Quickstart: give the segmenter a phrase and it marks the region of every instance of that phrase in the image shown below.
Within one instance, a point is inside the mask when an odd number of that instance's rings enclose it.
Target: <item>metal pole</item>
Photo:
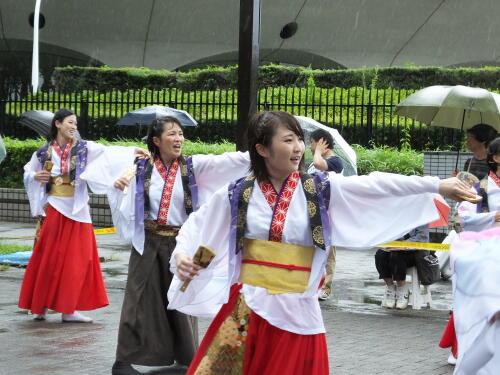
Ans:
[[[249,119],[257,110],[257,94],[258,90],[257,79],[259,60],[260,28],[261,6],[261,0],[240,0],[239,50],[238,83],[238,122],[236,138],[236,143],[237,149],[242,151],[247,149],[246,133]]]
[[[32,62],[32,90],[33,94],[37,93],[39,81],[39,20],[40,12],[41,0],[36,0],[34,13],[33,32],[33,39]]]
[[[458,164],[460,152],[460,149],[463,137],[464,123],[465,115],[466,111],[464,108],[463,114],[461,127],[460,132],[458,149],[457,150],[457,154],[455,167],[455,171],[459,170],[458,169]]]

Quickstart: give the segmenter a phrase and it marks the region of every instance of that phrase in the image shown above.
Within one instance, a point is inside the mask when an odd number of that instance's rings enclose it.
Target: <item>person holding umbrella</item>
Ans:
[[[165,366],[175,364],[189,366],[198,345],[197,319],[177,311],[167,311],[167,293],[172,276],[169,270],[170,256],[175,246],[177,233],[191,212],[195,211],[219,188],[233,180],[246,174],[250,166],[248,153],[231,152],[220,155],[203,155],[183,156],[182,151],[184,136],[180,120],[173,116],[166,116],[152,121],[148,128],[147,143],[152,157],[135,162],[136,175],[118,178],[108,193],[114,223],[120,235],[133,244],[129,265],[129,269],[119,328],[116,356],[112,369],[114,375],[140,374],[130,365]],[[122,193],[127,188],[127,194]]]
[[[168,292],[169,308],[200,316],[215,316],[186,374],[242,373],[246,375],[269,374],[329,374],[329,367],[325,331],[317,295],[327,256],[327,247],[332,245],[359,248],[369,248],[397,238],[417,225],[429,223],[440,217],[434,201],[436,192],[457,200],[476,196],[456,177],[441,181],[434,177],[403,176],[384,173],[346,177],[336,173],[305,174],[303,170],[304,134],[297,120],[286,112],[268,111],[255,114],[248,125],[248,147],[251,159],[252,174],[218,190],[208,202],[190,216],[180,231],[171,261],[171,270],[176,273]],[[216,255],[206,269],[201,269],[192,259],[200,246],[212,248]],[[186,289],[181,289],[184,280],[191,280]]]
[[[468,149],[473,153],[473,157],[466,160],[464,167],[464,171],[469,172],[481,180],[488,175],[490,168],[487,161],[487,149],[490,142],[496,138],[497,132],[494,128],[486,124],[477,124],[467,130],[467,136],[466,140]],[[453,175],[457,175],[458,170]]]
[[[30,260],[25,273],[19,297],[19,308],[31,310],[37,321],[45,320],[48,309],[62,313],[62,321],[89,323],[93,320],[76,310],[94,310],[108,305],[108,300],[104,286],[88,202],[89,198],[87,190],[88,184],[93,190],[100,184],[105,184],[117,177],[112,174],[122,163],[131,162],[138,151],[135,147],[106,147],[90,141],[78,141],[75,137],[77,126],[77,116],[70,110],[60,109],[54,115],[51,126],[47,144],[35,152],[24,168],[24,183],[30,203],[31,212],[34,217],[43,217],[43,223]],[[103,173],[91,173],[102,166]]]

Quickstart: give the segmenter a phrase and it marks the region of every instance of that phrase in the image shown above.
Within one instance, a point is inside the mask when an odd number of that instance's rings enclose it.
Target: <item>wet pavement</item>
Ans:
[[[399,311],[381,309],[380,304],[385,285],[378,278],[374,264],[374,250],[358,251],[339,249],[337,253],[337,265],[332,299],[321,303],[326,327],[331,373],[337,375],[366,374],[433,374],[452,374],[453,367],[445,364],[449,351],[436,347],[448,317],[448,311],[451,306],[451,283],[442,281],[431,286],[433,309]],[[127,271],[129,247],[114,234],[96,235],[100,254],[103,259],[101,264],[110,302],[109,307],[85,313],[94,319],[94,324],[79,324],[61,323],[59,314],[49,314],[46,322],[35,322],[27,312],[17,308],[18,294],[24,272],[24,268],[10,267],[0,270],[0,375],[23,374],[110,374],[116,347],[117,330]],[[0,242],[12,242],[31,245],[32,239],[5,240],[1,238],[31,235],[34,227],[28,224],[0,222]],[[183,369],[174,367],[168,368],[155,368],[136,366],[139,371],[149,374],[184,374]],[[210,321],[203,318],[200,322],[200,335],[204,334]]]

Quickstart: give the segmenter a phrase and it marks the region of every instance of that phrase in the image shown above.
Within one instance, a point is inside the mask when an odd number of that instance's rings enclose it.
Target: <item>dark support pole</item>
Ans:
[[[237,141],[236,145],[238,150],[243,151],[247,149],[246,140],[246,132],[249,119],[257,110],[257,95],[258,91],[257,78],[259,59],[259,45],[261,6],[261,0],[240,0],[239,48],[238,87],[238,112]]]
[[[80,130],[79,131],[82,137],[83,138],[88,137],[88,131],[89,127],[88,120],[89,122],[88,111],[88,107],[89,103],[85,101],[81,101],[80,122],[79,120],[78,126]]]

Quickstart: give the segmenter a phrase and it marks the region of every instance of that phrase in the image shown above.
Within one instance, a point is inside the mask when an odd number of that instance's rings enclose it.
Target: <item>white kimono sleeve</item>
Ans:
[[[464,375],[475,374],[497,374],[500,367],[500,324],[499,320],[500,316],[500,227],[479,232],[461,232],[451,244],[452,269],[454,270],[453,287],[454,299],[453,303],[455,330],[458,342],[459,354],[454,374]]]
[[[459,204],[457,208],[459,219],[461,224],[464,231],[472,231],[477,232],[491,228],[495,227],[495,217],[496,211],[484,213],[477,213],[477,205],[470,202],[464,201]]]
[[[126,194],[121,190],[114,188],[114,186],[110,186],[107,192],[107,196],[112,216],[113,223],[120,237],[129,243],[131,243],[138,252],[142,255],[144,248],[144,241],[145,237],[144,230],[144,220],[139,220],[140,228],[136,228],[136,209],[135,205],[136,185],[136,178],[132,178]]]
[[[47,202],[46,184],[41,183],[34,178],[36,172],[40,171],[42,167],[37,157],[35,152],[30,160],[24,167],[24,171],[23,180],[25,188],[30,204],[31,214],[35,217],[41,215],[45,215],[43,207]]]
[[[227,187],[223,187],[215,193],[211,200],[198,210],[190,215],[182,227],[176,239],[177,244],[170,260],[170,268],[174,276],[168,292],[169,304],[167,308],[180,311],[186,314],[203,317],[213,317],[224,303],[228,300],[230,284],[235,265],[235,259],[230,259],[229,250],[231,211]],[[200,245],[210,246],[217,254],[207,269],[200,270],[199,274],[190,283],[185,292],[179,290],[183,282],[176,276],[176,269],[175,254],[183,253],[193,256]]]
[[[394,174],[376,172],[366,176],[353,176],[347,177],[333,173],[329,174],[331,193],[329,211],[331,223],[331,228],[332,245],[351,248],[370,248],[398,238],[416,227],[423,225],[438,219],[439,215],[434,200],[439,188],[438,184],[439,178],[431,177],[405,176]]]
[[[232,181],[234,181],[249,174],[250,160],[248,152],[227,152],[220,155],[193,155],[193,167],[198,189],[198,202],[199,206],[208,201],[210,198],[218,189]]]
[[[89,185],[92,191],[97,194],[107,194],[109,186],[112,186],[115,180],[123,176],[127,167],[133,165],[136,149],[136,147],[130,146],[105,146],[91,141],[87,141],[88,156],[87,157],[87,165],[84,171],[81,175],[81,179],[86,181]]]

